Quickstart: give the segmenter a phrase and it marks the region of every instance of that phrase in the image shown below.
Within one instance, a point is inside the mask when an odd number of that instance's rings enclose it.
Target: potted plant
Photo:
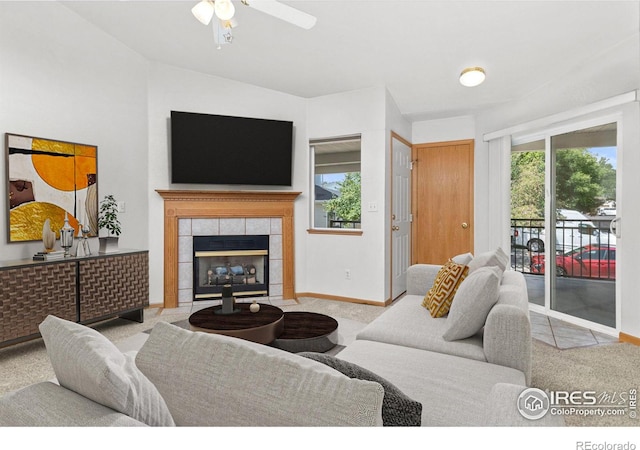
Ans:
[[[119,250],[118,249],[118,238],[121,232],[121,226],[118,217],[118,205],[113,195],[108,195],[101,201],[99,210],[98,225],[99,229],[106,229],[108,233],[108,236],[99,237],[100,244],[99,249],[99,253],[107,253]]]

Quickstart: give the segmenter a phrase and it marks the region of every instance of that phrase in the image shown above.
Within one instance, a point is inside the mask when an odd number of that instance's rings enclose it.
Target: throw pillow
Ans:
[[[469,264],[469,274],[481,267],[492,266],[497,266],[504,272],[510,263],[510,259],[503,249],[499,247],[496,250],[483,253],[479,255],[475,256]]]
[[[493,305],[497,303],[499,294],[500,283],[502,276],[502,272],[499,267],[490,266],[480,268],[470,274],[461,284],[456,294],[455,300],[451,306],[446,322],[447,328],[442,337],[447,341],[451,341],[470,337],[477,333],[484,326],[487,317]]]
[[[246,340],[217,334],[189,331],[165,322],[157,322],[149,337],[136,356],[136,365],[156,386],[166,401],[178,426],[216,426],[220,427],[241,426],[307,426],[382,426],[382,404],[385,391],[380,384],[369,381],[352,379],[330,368],[288,352]]]
[[[134,358],[123,353],[105,337],[95,330],[85,326],[49,315],[39,326],[56,377],[60,385],[102,405],[106,406],[151,426],[175,426],[174,422],[165,402],[156,388],[136,366]]]
[[[456,263],[450,259],[446,264],[441,267],[431,288],[427,293],[421,305],[428,309],[431,316],[435,318],[442,317],[448,314],[453,299],[460,284],[468,274],[468,266]]]
[[[466,253],[457,255],[452,258],[451,258],[454,262],[458,264],[469,265],[473,258],[473,254],[469,252]]]
[[[394,385],[385,379],[370,371],[357,365],[323,353],[307,352],[296,353],[299,355],[320,362],[334,369],[351,378],[376,382],[383,386],[384,392],[382,407],[382,414],[383,426],[421,426],[422,404],[408,397]]]

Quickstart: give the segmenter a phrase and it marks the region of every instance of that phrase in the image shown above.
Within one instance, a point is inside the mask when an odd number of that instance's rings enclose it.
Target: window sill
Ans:
[[[332,229],[329,228],[325,229],[307,229],[308,234],[314,234],[337,235],[342,235],[361,236],[364,232],[360,229],[347,230],[345,229]]]

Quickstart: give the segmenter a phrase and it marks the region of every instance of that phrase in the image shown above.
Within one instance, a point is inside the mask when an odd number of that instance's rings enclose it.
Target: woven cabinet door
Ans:
[[[79,290],[80,322],[88,322],[149,306],[148,253],[133,253],[135,254],[114,255],[93,259],[79,261],[80,285]]]
[[[4,342],[39,334],[38,325],[50,314],[66,320],[76,321],[76,264],[72,262],[62,262],[58,263],[23,266],[0,271],[0,341]]]

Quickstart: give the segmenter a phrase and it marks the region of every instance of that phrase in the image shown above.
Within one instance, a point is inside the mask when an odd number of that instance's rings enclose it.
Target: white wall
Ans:
[[[640,171],[640,116],[640,104],[637,102],[624,106],[623,113],[624,117],[622,142],[623,148],[620,160],[622,165],[622,178],[621,189],[622,195],[620,204],[621,226],[622,234],[617,244],[623,249],[619,263],[622,267],[622,273],[619,278],[621,299],[620,316],[620,330],[635,337],[640,338],[640,299],[637,294],[640,290],[640,277],[638,277],[638,255],[640,251],[640,234],[636,232],[637,226],[640,222],[640,203],[637,198],[637,194],[640,190],[640,179],[637,175]]]
[[[149,147],[148,163],[149,171],[147,190],[149,213],[150,299],[151,304],[164,302],[163,285],[163,199],[154,191],[161,189],[254,190],[262,189],[304,191],[295,204],[295,235],[296,285],[304,285],[304,272],[302,268],[306,257],[306,246],[297,244],[304,241],[305,235],[304,231],[308,221],[308,142],[306,128],[306,101],[301,98],[230,80],[206,75],[169,66],[154,63],[150,66],[148,82],[149,106],[148,111]],[[293,187],[265,187],[229,185],[202,185],[170,184],[169,161],[170,110],[294,121],[294,146]]]
[[[473,116],[460,116],[456,117],[442,119],[421,121],[413,123],[411,140],[413,144],[431,143],[470,139],[475,139],[475,120]]]
[[[296,287],[297,291],[323,294],[377,302],[385,302],[387,283],[385,272],[385,211],[387,171],[385,165],[388,147],[386,143],[389,138],[385,124],[386,92],[385,88],[372,88],[308,99],[308,136],[313,139],[358,134],[362,135],[361,157],[362,177],[362,236],[349,236],[326,234],[307,234],[300,240],[296,234],[296,245],[306,246],[308,257],[301,268],[305,273],[305,283]],[[366,206],[370,202],[377,202],[379,211],[369,212]],[[344,273],[348,269],[351,273],[351,279],[347,280]],[[310,215],[306,215],[306,228],[310,227]]]
[[[57,2],[0,2],[0,134],[13,133],[94,145],[98,146],[98,191],[100,200],[105,194],[112,194],[118,199],[126,202],[127,212],[120,215],[122,226],[121,247],[147,249],[147,134],[146,61],[118,42],[99,31]],[[3,209],[0,225],[0,260],[29,258],[43,247],[41,242],[7,244],[7,218]],[[0,184],[0,198],[7,199],[5,181]],[[4,174],[6,161],[3,156],[0,160],[0,173]],[[90,245],[97,252],[97,239],[92,239]],[[8,208],[3,200],[1,208]]]

